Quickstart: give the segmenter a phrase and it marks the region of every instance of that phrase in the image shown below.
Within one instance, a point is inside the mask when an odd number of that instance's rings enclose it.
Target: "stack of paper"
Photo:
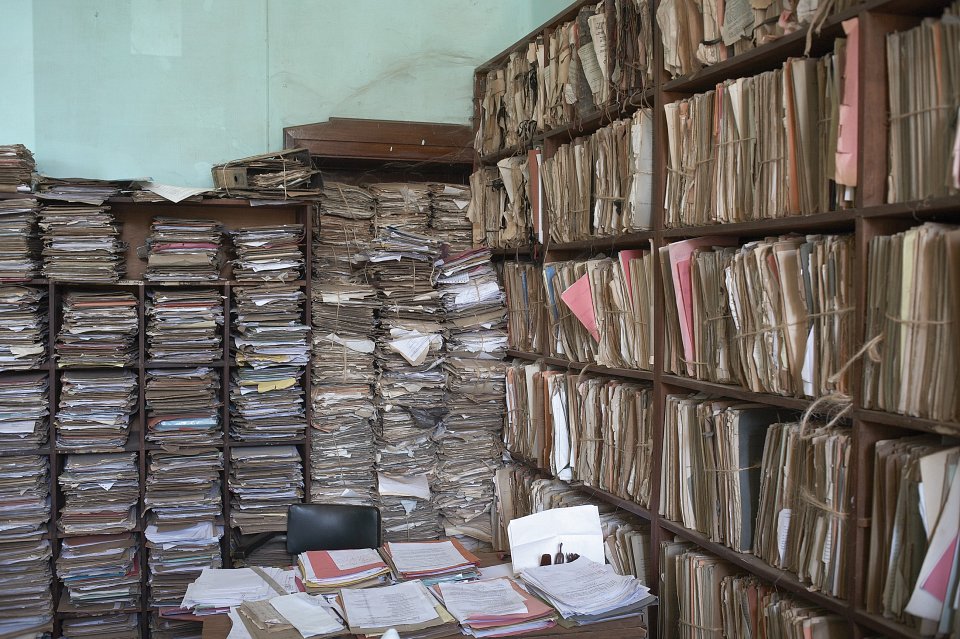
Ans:
[[[195,615],[225,614],[229,608],[235,608],[246,602],[253,602],[267,600],[279,595],[296,593],[295,571],[267,567],[263,568],[218,569],[204,569],[198,578],[189,585],[179,608],[193,611]]]
[[[150,592],[149,599],[151,607],[178,607],[188,586],[204,568],[218,568],[222,565],[220,540],[223,534],[223,526],[219,521],[222,507],[220,474],[223,468],[223,453],[216,450],[208,450],[189,454],[174,454],[150,451],[144,506],[149,513],[145,533],[147,542]]]
[[[248,636],[264,639],[279,636],[318,639],[330,639],[343,636],[347,626],[341,621],[341,609],[323,597],[317,597],[301,592],[273,597],[267,601],[245,602],[229,614],[236,630],[238,624],[248,632]]]
[[[436,600],[421,582],[416,581],[383,587],[363,589],[341,589],[340,597],[350,632],[357,635],[380,635],[391,628],[408,637],[441,636],[446,633],[438,627],[454,623],[454,619]],[[437,633],[421,634],[425,629],[436,629]]]
[[[141,638],[140,614],[108,614],[70,618],[64,618],[63,623],[63,637],[70,639],[108,639],[119,636],[137,639]]]
[[[151,225],[150,234],[146,240],[146,251],[147,267],[143,278],[153,282],[204,281],[217,280],[220,276],[221,259],[220,248],[223,232],[221,223],[215,220],[155,217]]]
[[[123,292],[89,292],[67,291],[63,297],[63,319],[54,350],[60,368],[73,367],[106,366],[120,367],[134,365],[137,360],[137,337],[139,329],[138,303],[134,294]]]
[[[56,280],[109,282],[118,280],[125,270],[124,257],[125,245],[119,240],[120,232],[119,226],[108,207],[75,205],[49,205],[44,207],[39,222],[43,240],[43,273],[47,278]]]
[[[960,369],[958,351],[960,311],[951,296],[940,293],[957,290],[960,267],[960,227],[928,223],[892,236],[876,236],[869,244],[865,342],[877,345],[864,360],[863,403],[865,407],[945,421],[960,421],[960,395],[952,381]],[[941,282],[942,288],[931,289],[929,282]]]
[[[24,373],[0,377],[0,444],[8,449],[27,448],[38,448],[47,442],[49,430],[48,425],[49,410],[48,377],[46,373]]]
[[[129,191],[139,188],[139,183],[143,180],[131,179],[61,178],[56,178],[43,175],[39,177],[38,190],[42,199],[94,205],[98,206],[110,198],[120,195],[122,191]]]
[[[53,607],[51,586],[53,574],[50,563],[52,556],[51,541],[42,538],[48,531],[46,525],[51,515],[49,472],[49,459],[42,456],[10,456],[0,458],[0,506],[5,514],[0,530],[3,540],[0,544],[0,632],[9,633],[45,627],[52,621]]]
[[[223,311],[223,297],[216,289],[201,289],[167,290],[159,289],[149,291],[145,313],[147,320],[146,332],[148,357],[151,363],[179,364],[192,363],[210,363],[224,359],[222,345],[224,316]]]
[[[47,353],[48,309],[47,292],[39,289],[17,286],[0,286],[0,371],[37,369],[46,359]]]
[[[61,509],[57,528],[64,534],[106,534],[132,531],[137,525],[137,505],[139,501],[139,470],[137,464],[137,452],[104,454],[71,454],[66,456],[63,469],[57,479],[64,497],[64,505]]]
[[[314,282],[356,281],[356,266],[362,262],[369,244],[374,238],[373,220],[376,210],[376,199],[367,189],[343,183],[327,182],[315,217],[313,255]]]
[[[293,198],[314,199],[320,195],[322,182],[320,171],[315,168],[308,149],[298,148],[267,153],[234,160],[212,167],[214,184],[228,196],[275,200],[280,201]]]
[[[381,305],[376,289],[369,285],[357,283],[315,283],[313,289],[313,350],[312,369],[314,382],[319,384],[352,382],[369,384],[374,372],[374,341],[377,336],[375,314]]]
[[[37,223],[39,208],[37,200],[29,197],[19,199],[0,199],[0,281],[19,281],[37,278],[40,272],[40,264],[39,257],[41,245]]]
[[[641,615],[646,607],[657,601],[649,589],[638,580],[632,577],[617,575],[612,566],[597,563],[581,556],[572,562],[526,568],[521,573],[521,578],[535,593],[545,598],[562,616],[578,625],[582,625],[609,620]]]
[[[131,420],[138,401],[138,375],[133,371],[121,369],[113,371],[65,371],[61,376],[59,405],[54,422],[57,434],[57,448],[62,451],[99,452],[122,451],[127,444]]]
[[[228,483],[231,496],[230,526],[239,528],[243,534],[279,531],[285,531],[287,509],[290,504],[300,502],[303,496],[303,475],[300,454],[295,446],[253,446],[232,448],[230,474]]]
[[[223,434],[220,420],[221,396],[221,386],[219,374],[215,369],[199,367],[194,369],[147,369],[146,374],[145,391],[144,395],[147,414],[147,427],[146,438],[149,442],[174,447],[185,445],[207,445],[221,443]]]
[[[233,438],[242,441],[285,441],[303,438],[307,426],[304,405],[304,391],[300,381],[302,370],[287,366],[279,366],[263,369],[239,368],[234,371],[231,382],[230,396],[231,410],[230,433]]]
[[[541,269],[533,263],[514,261],[505,261],[502,266],[501,276],[507,305],[508,335],[508,348],[529,353],[543,353],[548,342],[544,282]]]
[[[139,606],[140,580],[137,537],[131,534],[66,537],[62,542],[61,551],[56,561],[56,573],[62,582],[70,603],[78,608],[105,611],[110,611]]]
[[[360,588],[383,584],[390,573],[390,569],[384,561],[376,549],[358,549],[354,550],[312,551],[301,553],[297,560],[304,586],[311,592],[319,591],[323,592],[336,590],[343,587],[356,587]]]
[[[467,208],[471,199],[469,187],[455,184],[430,184],[428,188],[430,196],[430,229],[437,235],[443,237],[451,253],[457,253],[469,250],[473,243],[473,225],[467,217]]]
[[[274,226],[248,227],[230,231],[237,258],[233,263],[233,279],[241,281],[275,281],[284,282],[297,280],[303,275],[304,257],[301,243],[304,238],[304,226],[300,224],[286,224]]]
[[[556,613],[551,607],[532,595],[512,579],[493,579],[460,583],[443,582],[433,587],[447,609],[458,621],[467,635],[479,637],[509,636],[553,627],[556,623]]]
[[[388,226],[404,231],[419,234],[426,234],[428,226],[430,203],[430,192],[429,185],[422,183],[380,183],[369,186],[370,193],[377,199],[377,225],[378,229]]]
[[[474,244],[496,248],[512,248],[531,244],[531,234],[535,228],[528,191],[529,174],[527,158],[523,156],[507,158],[498,163],[498,167],[482,167],[470,176],[470,186],[471,198],[467,213],[474,229]]]
[[[477,577],[480,560],[455,539],[418,542],[388,542],[384,544],[383,554],[401,580],[421,580],[428,585],[445,581],[458,581]]]
[[[307,339],[309,327],[303,324],[304,292],[297,286],[290,284],[265,284],[257,286],[244,286],[233,289],[234,297],[235,331],[232,336],[234,354],[238,366],[260,368],[285,365],[296,366],[306,366],[309,362]]]
[[[0,146],[0,193],[32,192],[33,188],[35,163],[32,151],[21,144],[5,144]]]

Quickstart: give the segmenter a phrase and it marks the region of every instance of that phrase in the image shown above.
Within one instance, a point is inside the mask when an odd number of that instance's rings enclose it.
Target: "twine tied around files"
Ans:
[[[694,623],[680,618],[678,621],[680,625],[688,627],[697,632],[705,632],[718,635],[723,636],[723,627],[718,627],[706,626]]]

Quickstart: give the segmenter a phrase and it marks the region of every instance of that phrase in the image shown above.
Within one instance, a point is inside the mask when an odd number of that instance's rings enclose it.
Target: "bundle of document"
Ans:
[[[220,444],[223,435],[220,416],[221,400],[221,385],[219,373],[215,369],[200,367],[192,369],[147,369],[145,382],[146,436],[147,441],[169,447]]]
[[[957,121],[960,104],[960,63],[955,56],[940,53],[955,50],[960,44],[960,25],[956,22],[957,8],[954,2],[952,8],[947,8],[942,19],[927,19],[913,29],[892,32],[887,35],[887,48],[889,116],[887,202],[900,202],[952,195],[960,193],[960,128]]]
[[[99,452],[122,451],[126,445],[130,431],[130,423],[138,401],[138,374],[132,371],[122,370],[64,371],[60,381],[60,395],[58,409],[54,420],[57,436],[57,448],[62,451]]]
[[[469,250],[473,244],[473,225],[467,217],[467,211],[471,198],[470,190],[468,186],[452,184],[439,184],[435,183],[428,185],[430,205],[429,227],[434,235],[441,237],[449,247],[449,252],[454,254]]]
[[[944,635],[956,632],[957,616],[952,593],[957,592],[958,580],[952,568],[955,564],[954,548],[957,534],[956,514],[960,508],[960,482],[956,470],[960,457],[960,448],[943,444],[938,436],[920,436],[877,441],[874,451],[871,522],[865,604],[869,612],[883,615],[913,628],[923,636]]]
[[[444,582],[432,587],[444,606],[461,624],[464,634],[477,637],[489,637],[508,636],[550,628],[556,625],[557,614],[552,608],[531,594],[511,578],[502,578],[467,582]]]
[[[730,637],[753,636],[758,632],[762,636],[776,636],[791,637],[802,636],[808,629],[815,628],[815,635],[824,639],[842,639],[849,636],[849,622],[839,615],[822,610],[779,592],[775,587],[752,576],[727,576],[720,581],[721,616],[725,635]]]
[[[957,249],[960,227],[928,223],[891,236],[876,236],[869,243],[866,300],[866,326],[865,343],[875,345],[864,359],[863,382],[863,405],[868,408],[951,422],[960,421],[960,400],[954,380],[960,369],[958,350],[960,311],[954,303],[960,265],[960,253]],[[940,283],[931,289],[930,282]]]
[[[40,263],[39,258],[41,245],[37,221],[40,208],[37,200],[32,198],[0,199],[0,281],[19,281],[37,278],[40,273]],[[2,155],[0,155],[0,166],[2,166]]]
[[[84,204],[99,206],[112,197],[118,196],[124,191],[129,191],[139,189],[139,181],[134,179],[59,178],[40,175],[38,181],[37,190],[40,195],[41,199]]]
[[[411,182],[409,183],[381,183],[370,185],[369,190],[377,202],[376,224],[379,231],[388,226],[400,230],[417,234],[426,234],[428,230],[430,203],[430,189],[428,184]]]
[[[303,438],[307,426],[304,402],[304,390],[299,379],[303,371],[286,365],[262,369],[240,368],[233,371],[230,392],[230,433],[233,438],[242,441],[283,441]]]
[[[104,534],[63,538],[60,554],[56,561],[56,574],[62,582],[70,603],[77,608],[106,612],[137,607],[140,595],[139,550],[136,535],[129,533],[110,535]]]
[[[813,589],[838,598],[847,598],[848,551],[854,523],[851,519],[852,503],[852,480],[850,470],[853,452],[853,437],[850,427],[826,426],[818,423],[808,424],[805,429],[798,423],[772,424],[767,431],[761,470],[761,486],[753,553],[773,565],[792,572]]]
[[[447,352],[462,357],[472,357],[490,359],[501,359],[504,355],[506,344],[506,336],[503,330],[506,313],[504,306],[505,297],[492,264],[490,248],[479,248],[436,261],[436,283],[449,335],[447,342]]]
[[[223,452],[209,449],[189,454],[174,454],[150,451],[144,506],[150,514],[145,532],[147,542],[150,592],[149,599],[151,607],[178,607],[188,586],[204,568],[218,568],[222,565],[220,541],[223,535],[223,524],[219,521],[222,508],[220,473],[223,469]]]
[[[137,526],[139,494],[139,469],[137,463],[137,452],[89,454],[72,453],[66,456],[62,472],[57,477],[64,499],[64,505],[61,509],[57,528],[64,534],[110,534],[131,531]]]
[[[0,192],[5,193],[31,192],[33,190],[35,163],[32,151],[22,144],[5,144],[0,146]]]
[[[220,248],[223,235],[223,225],[217,220],[161,217],[154,218],[150,228],[150,234],[146,239],[146,251],[147,267],[143,277],[148,281],[163,282],[188,282],[217,280],[220,276],[221,260]]]
[[[47,532],[46,523],[50,520],[51,512],[49,474],[49,460],[46,456],[32,455],[0,457],[0,505],[5,513],[4,520],[0,527],[4,540],[1,544],[7,542],[36,541]]]
[[[120,227],[109,207],[80,205],[46,205],[42,210],[39,223],[43,241],[43,275],[52,280],[110,282],[118,280],[125,270],[125,245],[120,239]]]
[[[305,147],[272,152],[229,161],[223,164],[215,165],[211,169],[215,186],[228,196],[275,200],[297,199],[315,199],[321,194],[322,182],[319,170],[314,167],[309,151]]]
[[[228,483],[231,499],[230,525],[239,529],[244,534],[280,531],[286,531],[286,517],[288,505],[302,501],[304,483],[300,453],[295,446],[260,446],[238,447],[232,449],[230,471]]]
[[[49,410],[48,377],[46,373],[23,373],[0,377],[0,445],[7,449],[25,448],[38,448],[47,442],[49,430],[48,425]]]
[[[667,227],[735,222],[820,213],[851,205],[856,172],[850,173],[848,146],[856,146],[856,123],[849,123],[850,114],[845,105],[843,124],[839,126],[846,40],[836,39],[836,53],[817,59],[788,59],[780,69],[747,78],[726,81],[711,91],[665,105],[667,132],[667,178],[664,204]]]
[[[343,587],[363,588],[385,583],[390,574],[390,569],[376,549],[358,549],[352,550],[310,551],[298,554],[297,563],[303,583],[309,592],[331,592]]]
[[[482,155],[489,155],[507,148],[529,143],[534,135],[541,129],[543,116],[539,101],[542,91],[538,90],[539,73],[542,69],[542,62],[536,58],[538,40],[519,50],[512,51],[500,65],[487,71],[483,77],[483,91],[479,98],[479,120],[473,147]]]
[[[530,244],[534,227],[528,185],[530,178],[527,156],[506,158],[497,163],[497,167],[482,167],[470,176],[470,188],[471,198],[466,215],[474,227],[473,244],[487,246],[491,248],[513,248]]]
[[[313,290],[312,318],[313,324],[313,348],[312,369],[314,383],[370,383],[374,373],[374,357],[375,339],[377,335],[375,313],[381,306],[376,289],[369,285],[357,283],[314,283]]]
[[[398,578],[402,580],[420,580],[429,585],[445,581],[458,581],[477,577],[480,560],[455,539],[418,542],[386,542],[382,550],[384,558],[389,562]]]
[[[277,281],[282,282],[295,281],[302,277],[304,270],[304,254],[301,244],[304,239],[304,226],[300,224],[285,224],[273,226],[247,227],[229,231],[237,257],[233,262],[233,279],[240,281]]]
[[[376,449],[373,426],[377,423],[377,412],[370,384],[361,382],[335,384],[315,382],[312,392],[311,470],[311,500],[321,503],[348,503],[373,505],[376,499],[375,465]]]
[[[500,275],[505,293],[507,308],[507,320],[508,348],[530,353],[543,353],[548,340],[546,325],[546,313],[544,281],[541,268],[532,263],[508,260],[502,263]]]
[[[762,478],[760,468],[768,426],[793,416],[787,411],[761,405],[729,400],[711,400],[702,395],[668,395],[666,399],[660,485],[660,514],[739,552],[749,553],[753,550]]]
[[[63,294],[63,318],[54,349],[60,368],[75,367],[106,366],[118,367],[131,366],[136,363],[138,349],[137,338],[139,327],[138,300],[133,294],[119,291],[69,291]]]
[[[107,639],[111,637],[121,636],[136,639],[141,638],[140,615],[135,613],[128,614],[101,614],[93,616],[86,616],[71,618],[63,618],[63,637],[83,639]]]
[[[341,619],[342,609],[323,597],[317,597],[301,592],[272,597],[268,600],[254,602],[248,601],[229,612],[235,630],[239,627],[245,630],[248,636],[254,639],[268,639],[279,636],[300,639],[325,639],[344,636],[346,628]]]
[[[373,218],[376,212],[376,198],[365,188],[343,183],[326,182],[314,220],[313,257],[314,283],[333,281],[356,281],[356,267],[362,263],[369,244],[374,238]]]
[[[246,602],[254,602],[267,600],[279,595],[296,593],[295,571],[269,567],[259,568],[222,569],[206,568],[188,587],[179,608],[189,610],[199,616],[214,614],[226,614],[230,608],[236,608]]]
[[[340,592],[340,598],[350,633],[357,635],[374,636],[381,635],[391,628],[399,632],[405,637],[418,638],[443,636],[456,631],[455,620],[433,596],[421,581],[413,581],[379,588],[356,589],[343,588]]]
[[[714,382],[739,384],[756,392],[812,397],[837,392],[850,394],[845,364],[853,354],[853,290],[854,252],[852,236],[815,235],[772,238],[735,248],[732,238],[706,237],[672,243],[660,249],[667,312],[665,357],[668,371]]]
[[[19,286],[0,286],[0,371],[25,370],[35,369],[46,360],[47,351],[48,309],[47,294],[45,290]]]
[[[306,366],[309,361],[307,338],[310,329],[303,321],[305,294],[301,288],[292,284],[264,284],[255,286],[245,286],[234,288],[234,317],[233,348],[237,366],[259,369],[274,366]]]
[[[224,359],[222,345],[224,316],[222,295],[215,289],[191,289],[180,290],[151,290],[147,292],[148,298],[145,312],[147,323],[146,331],[148,356],[151,363],[210,363]]]

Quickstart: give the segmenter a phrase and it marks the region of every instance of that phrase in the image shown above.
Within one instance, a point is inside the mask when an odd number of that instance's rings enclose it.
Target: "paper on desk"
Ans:
[[[317,635],[332,633],[345,629],[342,623],[333,616],[328,610],[323,599],[303,593],[294,594],[277,597],[270,600],[269,604],[306,638]]]
[[[389,586],[365,589],[341,589],[341,595],[345,612],[351,629],[365,629],[388,628],[392,626],[405,626],[421,624],[437,619],[438,614],[430,597],[420,581],[412,581]]]
[[[605,563],[605,556],[603,546],[603,538],[598,509],[594,504],[572,507],[551,509],[513,520],[508,524],[508,534],[514,573],[518,573],[527,568],[539,566],[541,555],[548,554],[553,558],[562,542],[564,553],[574,553],[598,563]]]
[[[378,475],[379,495],[410,496],[426,500],[430,500],[430,490],[429,481],[426,475],[413,475],[409,476],[401,475],[394,475],[380,472]]]
[[[443,603],[447,610],[461,622],[475,616],[498,616],[523,614],[528,611],[524,600],[506,579],[469,582],[445,582],[438,584],[443,598]]]
[[[573,284],[561,293],[561,298],[587,330],[596,342],[600,342],[600,337],[592,298],[588,275],[584,274]]]
[[[141,187],[145,190],[152,192],[172,202],[177,203],[190,197],[211,191],[207,188],[187,187],[183,187],[152,182],[141,183]]]
[[[229,609],[228,616],[232,624],[231,628],[226,639],[252,639],[252,636],[244,624],[235,606]]]
[[[339,550],[327,551],[330,558],[336,566],[338,570],[345,571],[357,568],[378,565],[382,565],[383,561],[377,550],[370,548],[363,549]]]
[[[480,580],[490,580],[513,576],[513,570],[512,565],[509,561],[504,563],[498,564],[491,566],[480,568]]]
[[[400,573],[413,573],[440,570],[465,564],[469,562],[451,541],[447,540],[442,542],[432,542],[418,543],[414,542],[392,543],[387,544],[393,564]]]

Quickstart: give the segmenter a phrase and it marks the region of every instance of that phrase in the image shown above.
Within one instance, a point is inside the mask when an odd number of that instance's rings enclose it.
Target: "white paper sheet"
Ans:
[[[393,626],[421,624],[438,618],[438,614],[429,595],[420,581],[412,581],[391,586],[363,589],[342,589],[341,593],[347,618],[351,628],[359,629],[370,628],[387,628]]]
[[[277,597],[270,600],[269,604],[306,638],[317,635],[326,634],[346,629],[344,625],[328,611],[322,598],[310,596],[306,593],[298,593]]]
[[[562,542],[564,553],[575,553],[601,564],[605,562],[603,538],[598,509],[594,504],[573,507],[551,509],[513,520],[508,524],[508,533],[513,569],[516,574],[527,568],[539,566],[541,555],[548,554],[553,558]]]

